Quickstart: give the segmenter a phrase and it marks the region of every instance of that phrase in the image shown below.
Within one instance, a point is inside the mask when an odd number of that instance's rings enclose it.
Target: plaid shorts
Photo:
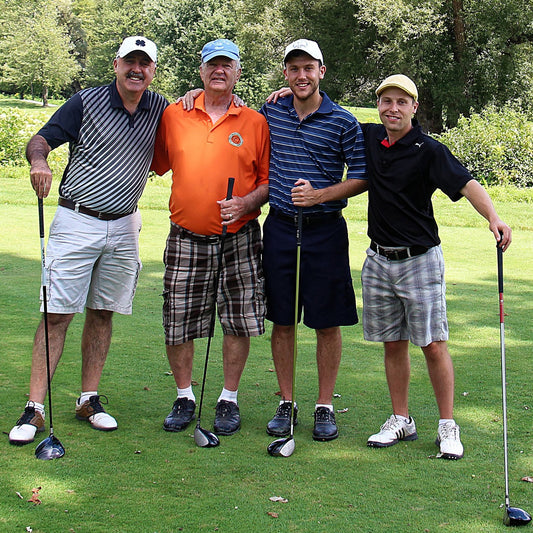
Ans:
[[[220,236],[206,236],[198,235],[172,223],[164,254],[165,269],[164,284],[163,322],[166,345],[179,345],[194,339],[208,336],[215,289],[214,285],[220,248]],[[264,299],[264,279],[261,260],[262,246],[260,226],[256,219],[248,223],[235,234],[228,233],[225,239],[219,285],[216,301],[219,319],[224,334],[246,337],[258,336],[264,333],[265,304]]]
[[[399,261],[390,261],[369,248],[362,272],[363,318],[364,338],[369,341],[384,342],[407,340],[418,346],[424,347],[432,342],[448,340],[448,327],[445,294],[444,263],[441,246],[431,247],[425,254]]]

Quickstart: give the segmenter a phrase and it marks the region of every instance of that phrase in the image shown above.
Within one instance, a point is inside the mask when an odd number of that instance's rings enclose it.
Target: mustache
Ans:
[[[144,75],[138,73],[130,72],[125,76],[130,79],[136,78],[135,79],[145,80]]]

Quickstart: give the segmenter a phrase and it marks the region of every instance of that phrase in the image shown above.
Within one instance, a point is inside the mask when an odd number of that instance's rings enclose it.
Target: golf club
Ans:
[[[41,274],[41,279],[43,303],[43,316],[45,340],[45,348],[47,377],[49,408],[50,432],[49,436],[39,443],[35,451],[36,458],[44,460],[49,460],[63,457],[65,453],[65,449],[59,440],[54,435],[52,413],[52,399],[50,369],[49,339],[48,328],[47,294],[46,287],[45,249],[44,240],[44,223],[43,202],[42,198],[38,198],[39,224],[40,232],[41,254],[41,261],[42,265]]]
[[[224,225],[221,232],[220,245],[217,260],[217,268],[214,283],[214,293],[211,311],[207,345],[204,367],[202,384],[197,423],[194,432],[194,439],[197,446],[202,447],[217,447],[220,443],[219,438],[213,433],[201,427],[201,417],[203,402],[206,378],[211,340],[214,334],[216,314],[216,303],[219,284],[219,280],[222,268],[222,263],[225,240],[228,226]],[[228,181],[226,200],[232,199],[232,193],[235,179],[231,176]]]
[[[297,224],[296,243],[297,247],[296,264],[295,304],[294,321],[293,365],[292,380],[291,413],[290,414],[291,423],[290,430],[290,436],[285,438],[277,439],[269,444],[267,448],[268,453],[272,456],[278,456],[287,457],[291,456],[294,451],[295,446],[294,433],[295,392],[295,381],[298,340],[299,293],[300,287],[300,272],[301,250],[301,239],[303,219],[301,206],[297,212]]]
[[[520,526],[528,524],[531,520],[531,516],[525,511],[519,508],[510,506],[509,491],[508,454],[507,426],[506,375],[505,341],[504,322],[503,289],[503,252],[501,247],[497,245],[498,279],[499,301],[500,323],[500,340],[501,362],[502,392],[503,422],[504,460],[505,482],[505,512],[503,521],[506,526]]]

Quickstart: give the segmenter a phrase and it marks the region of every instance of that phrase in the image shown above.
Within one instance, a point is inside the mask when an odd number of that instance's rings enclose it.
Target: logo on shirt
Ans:
[[[240,147],[243,143],[243,139],[241,135],[237,132],[234,132],[229,135],[228,140],[231,145],[236,147]]]

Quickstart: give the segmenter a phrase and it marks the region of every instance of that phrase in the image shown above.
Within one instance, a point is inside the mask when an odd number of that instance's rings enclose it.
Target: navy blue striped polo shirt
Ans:
[[[69,141],[69,159],[59,187],[59,195],[94,210],[112,214],[130,213],[134,210],[145,186],[153,154],[155,135],[161,116],[168,103],[162,95],[146,90],[143,94],[137,109],[133,115],[125,109],[114,82],[109,85],[85,89],[76,94],[60,107],[38,134],[45,138],[52,149]]]
[[[269,177],[269,205],[291,216],[297,212],[291,200],[291,190],[298,179],[302,178],[308,180],[315,189],[325,188],[342,181],[345,168],[347,165],[347,179],[366,179],[366,169],[363,136],[359,123],[353,115],[331,100],[325,93],[321,91],[322,101],[318,110],[301,121],[294,108],[292,95],[278,100],[277,104],[265,103],[260,111],[266,118],[270,128],[271,150]],[[303,208],[305,214],[314,214],[341,210],[348,204],[345,199]]]

